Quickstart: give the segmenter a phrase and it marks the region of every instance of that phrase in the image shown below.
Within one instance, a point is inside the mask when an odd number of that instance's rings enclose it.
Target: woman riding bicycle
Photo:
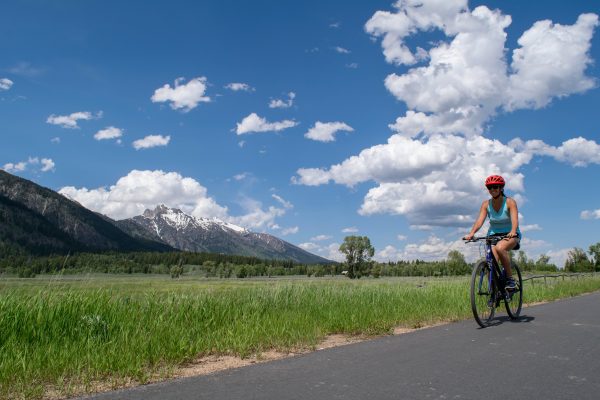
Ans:
[[[504,193],[505,180],[500,175],[491,175],[486,179],[485,184],[492,198],[483,202],[480,209],[479,215],[472,228],[469,234],[464,237],[465,240],[471,240],[484,223],[487,215],[490,226],[488,232],[488,236],[505,236],[505,239],[497,243],[492,249],[495,257],[503,266],[507,274],[506,289],[515,289],[515,282],[512,276],[512,272],[509,251],[519,249],[520,245],[521,235],[518,222],[518,210],[517,205],[514,199],[506,197]]]

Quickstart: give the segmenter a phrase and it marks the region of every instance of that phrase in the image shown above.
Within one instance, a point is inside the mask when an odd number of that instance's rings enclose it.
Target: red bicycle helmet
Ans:
[[[485,181],[485,186],[496,185],[501,185],[502,187],[505,186],[505,181],[503,177],[498,175],[490,175],[492,176],[488,176]]]

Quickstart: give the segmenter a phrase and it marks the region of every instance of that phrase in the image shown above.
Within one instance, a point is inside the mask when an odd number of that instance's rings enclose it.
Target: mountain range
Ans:
[[[160,205],[153,210],[146,210],[142,215],[118,221],[87,209],[78,203],[54,191],[0,170],[0,246],[34,254],[65,253],[69,251],[177,251],[206,252],[250,256],[267,259],[284,259],[306,264],[329,263],[327,259],[320,257],[269,234],[253,232],[241,227],[216,219],[192,217],[179,210]]]
[[[329,260],[310,253],[298,247],[269,234],[253,232],[239,226],[216,219],[192,217],[177,209],[170,208],[164,205],[159,205],[153,210],[146,210],[143,215],[124,220],[117,221],[117,226],[134,237],[163,242],[173,247],[184,251],[235,254],[268,259],[286,259],[301,263],[329,263]]]

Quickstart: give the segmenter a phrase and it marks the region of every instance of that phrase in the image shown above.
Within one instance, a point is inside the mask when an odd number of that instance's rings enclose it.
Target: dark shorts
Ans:
[[[521,235],[519,233],[518,236],[513,239],[516,239],[517,243],[516,246],[511,250],[519,250],[520,248]],[[497,234],[492,234],[488,236],[504,236],[508,233],[495,233]]]

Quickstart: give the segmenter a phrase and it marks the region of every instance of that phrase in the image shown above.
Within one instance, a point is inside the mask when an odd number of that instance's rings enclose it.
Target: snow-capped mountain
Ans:
[[[253,232],[239,226],[216,219],[200,218],[191,216],[178,209],[170,208],[164,205],[159,205],[153,210],[145,210],[143,214],[129,219],[118,221],[118,226],[133,236],[163,242],[175,248],[186,251],[219,253],[240,255],[271,259],[287,259],[302,263],[326,263],[331,262],[269,234]]]

